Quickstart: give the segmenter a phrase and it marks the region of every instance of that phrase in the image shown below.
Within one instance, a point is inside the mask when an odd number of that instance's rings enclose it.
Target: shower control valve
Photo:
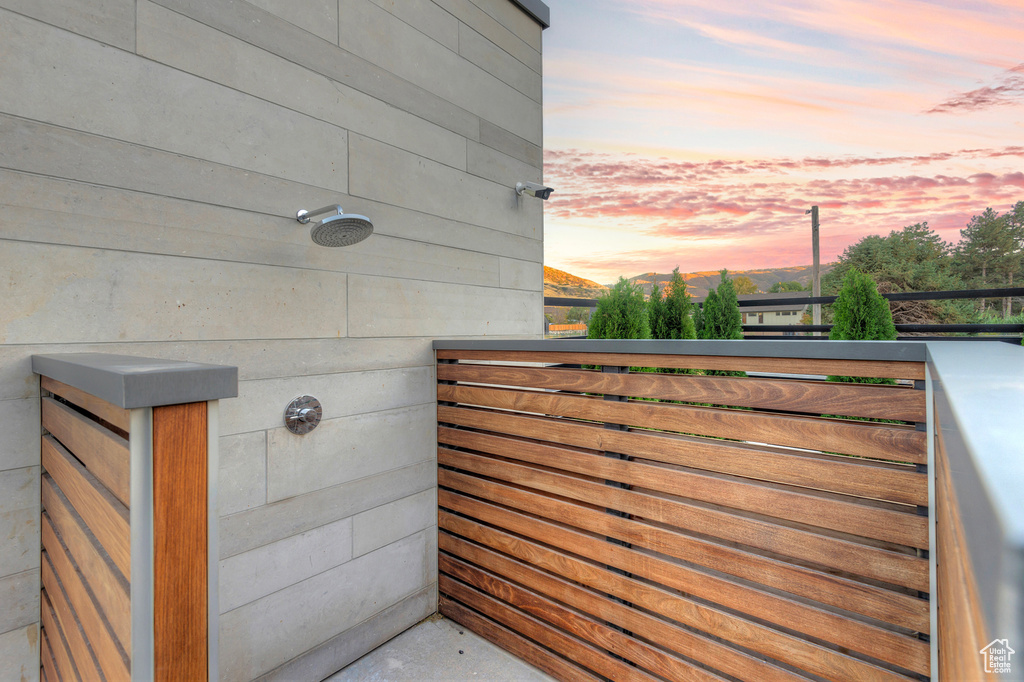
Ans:
[[[322,407],[320,403],[315,397],[304,395],[293,399],[286,408],[284,416],[285,427],[294,434],[303,435],[313,430],[319,423],[322,417]]]

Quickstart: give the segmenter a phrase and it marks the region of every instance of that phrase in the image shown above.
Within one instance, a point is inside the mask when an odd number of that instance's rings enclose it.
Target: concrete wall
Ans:
[[[238,365],[241,395],[221,404],[220,676],[227,681],[269,677],[319,679],[435,610],[436,595],[435,435],[431,338],[484,336],[537,337],[542,329],[542,204],[533,198],[517,199],[512,188],[518,180],[541,181],[541,27],[511,0],[0,0],[0,662],[0,680],[37,677],[39,452],[38,382],[28,363],[32,353],[98,351]],[[367,241],[341,250],[316,247],[293,213],[334,203],[372,218],[377,231]],[[281,428],[284,406],[299,394],[313,394],[323,403],[325,422],[304,438]]]

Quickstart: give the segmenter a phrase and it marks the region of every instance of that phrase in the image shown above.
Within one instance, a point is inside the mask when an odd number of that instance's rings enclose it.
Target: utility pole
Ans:
[[[812,250],[813,254],[812,277],[812,296],[817,297],[821,296],[820,281],[819,231],[819,206],[812,206],[811,209],[804,213],[811,213],[812,227]],[[812,305],[812,323],[815,325],[821,325],[821,306],[818,302]],[[815,332],[815,335],[820,335],[820,332]]]

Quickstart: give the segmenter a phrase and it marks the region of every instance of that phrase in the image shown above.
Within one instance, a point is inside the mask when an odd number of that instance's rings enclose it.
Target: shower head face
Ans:
[[[373,230],[373,225],[367,217],[355,214],[339,214],[326,218],[313,226],[310,233],[313,242],[319,245],[327,247],[342,247],[355,244],[369,237]]]

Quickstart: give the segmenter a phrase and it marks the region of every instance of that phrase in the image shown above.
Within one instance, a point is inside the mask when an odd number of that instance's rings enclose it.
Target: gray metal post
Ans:
[[[810,210],[812,222],[812,252],[813,256],[812,275],[812,297],[821,297],[820,276],[819,224],[819,206],[812,206]],[[821,325],[821,304],[815,303],[812,308],[813,325]],[[815,332],[815,335],[820,335],[820,332]]]

